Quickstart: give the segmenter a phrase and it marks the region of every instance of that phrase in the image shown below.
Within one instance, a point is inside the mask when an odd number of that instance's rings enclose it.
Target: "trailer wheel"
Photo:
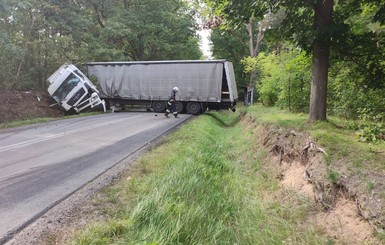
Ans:
[[[187,105],[187,112],[190,114],[195,114],[193,115],[200,114],[201,111],[201,107],[199,102],[189,102]]]
[[[152,107],[154,111],[154,112],[159,113],[161,113],[165,111],[166,109],[166,105],[164,101],[154,101],[152,105]]]
[[[180,114],[185,112],[184,104],[181,102],[177,101],[175,105],[177,113]]]

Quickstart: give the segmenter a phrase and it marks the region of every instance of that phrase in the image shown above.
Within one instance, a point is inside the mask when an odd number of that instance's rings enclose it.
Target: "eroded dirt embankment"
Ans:
[[[55,103],[48,95],[46,92],[30,91],[6,90],[0,90],[0,124],[2,123],[18,121],[23,120],[29,120],[35,118],[48,117],[57,118],[62,117],[66,114],[55,107],[50,106]]]
[[[278,170],[277,176],[284,187],[311,198],[321,207],[319,213],[310,215],[309,219],[315,220],[317,225],[339,244],[382,244],[374,236],[375,231],[385,230],[385,204],[383,198],[376,196],[376,189],[369,193],[360,179],[363,176],[349,176],[344,168],[344,162],[332,163],[326,163],[327,151],[316,144],[308,134],[287,129],[259,125],[254,122],[253,118],[245,116],[242,122],[249,128],[253,128],[254,134],[261,136],[260,143],[269,152],[268,163]],[[383,189],[385,176],[379,179],[376,188]],[[377,175],[381,177],[381,173],[363,173],[363,175]]]

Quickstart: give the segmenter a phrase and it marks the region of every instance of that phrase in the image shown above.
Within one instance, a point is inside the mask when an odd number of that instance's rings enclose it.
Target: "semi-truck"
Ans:
[[[226,60],[171,60],[169,61],[139,61],[117,62],[95,62],[84,64],[84,71],[90,79],[98,84],[101,99],[106,101],[107,106],[116,111],[139,105],[155,112],[164,112],[166,108],[166,103],[173,87],[179,87],[176,99],[176,110],[180,113],[199,114],[208,109],[230,109],[235,111],[235,106],[238,96],[234,73],[232,63]]]
[[[82,111],[98,109],[102,108],[105,112],[106,110],[105,102],[99,97],[99,92],[94,84],[75,66],[71,64],[64,64],[47,79],[48,91],[49,95],[56,101],[55,105],[57,105],[63,110],[69,113],[78,113]]]

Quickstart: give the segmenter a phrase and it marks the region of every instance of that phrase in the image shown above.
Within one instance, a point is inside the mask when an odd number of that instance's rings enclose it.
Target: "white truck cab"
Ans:
[[[104,111],[106,111],[104,99],[103,101],[99,96],[99,92],[94,84],[75,66],[71,64],[64,64],[54,73],[47,79],[48,88],[48,92],[51,97],[56,101],[59,106],[66,111],[73,111],[77,113],[86,109],[90,110],[94,109],[99,106],[102,106]]]

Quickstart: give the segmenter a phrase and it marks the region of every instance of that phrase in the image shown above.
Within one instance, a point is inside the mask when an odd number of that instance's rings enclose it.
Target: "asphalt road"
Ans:
[[[126,113],[112,113],[61,120],[24,127],[0,130],[0,244],[5,241],[20,229],[40,216],[59,202],[69,196],[77,190],[138,150],[152,141],[188,119],[191,115],[181,115],[177,118],[167,118],[160,114],[145,112],[128,112]]]

